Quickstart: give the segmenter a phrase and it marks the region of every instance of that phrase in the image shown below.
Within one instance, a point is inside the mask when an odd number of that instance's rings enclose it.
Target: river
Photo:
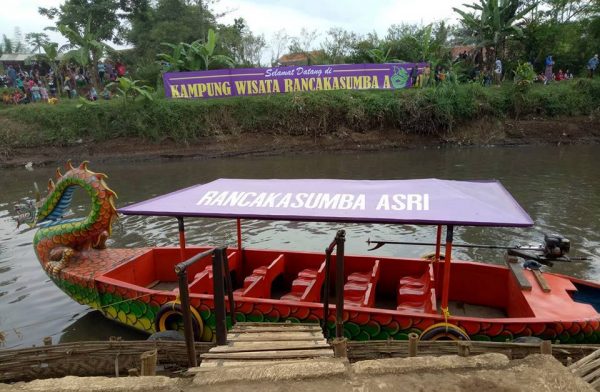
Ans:
[[[185,187],[219,178],[317,178],[372,179],[437,178],[450,179],[499,179],[533,218],[535,226],[527,229],[457,228],[455,241],[480,244],[523,244],[541,242],[544,233],[557,232],[572,240],[572,255],[588,256],[588,260],[556,264],[552,271],[600,281],[600,145],[575,145],[571,146],[535,146],[507,148],[473,148],[425,149],[376,153],[326,154],[161,162],[90,164],[90,169],[109,174],[108,185],[118,193],[118,207]],[[0,170],[0,331],[4,336],[3,346],[7,348],[40,345],[44,336],[52,336],[54,343],[81,340],[104,340],[111,336],[120,336],[126,339],[140,339],[146,336],[105,319],[100,314],[76,303],[54,285],[42,270],[35,256],[32,245],[34,230],[16,227],[13,206],[28,197],[34,197],[33,182],[44,185],[54,172],[53,168],[43,167],[29,171],[24,168]],[[340,227],[347,230],[347,253],[363,254],[367,251],[366,239],[373,238],[411,241],[434,241],[435,229],[431,227],[311,223],[243,221],[244,246],[253,247],[322,251]],[[146,217],[121,217],[108,244],[112,247],[177,245],[177,224],[175,219]],[[235,222],[226,220],[196,219],[187,223],[188,244],[235,245]],[[498,251],[471,249],[455,249],[454,258],[501,263],[504,256]],[[377,250],[378,254],[420,256],[432,248],[389,245]],[[72,209],[75,216],[86,214],[90,202],[81,191],[74,199]]]

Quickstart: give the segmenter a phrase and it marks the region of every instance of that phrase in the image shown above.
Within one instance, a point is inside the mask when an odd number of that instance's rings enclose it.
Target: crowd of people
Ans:
[[[107,84],[126,74],[126,69],[124,64],[107,60],[99,63],[94,76],[83,67],[75,66],[64,66],[56,73],[51,69],[45,69],[36,64],[28,69],[18,66],[8,65],[4,75],[0,75],[0,88],[4,87],[2,98],[4,104],[22,104],[43,102],[52,104],[58,102],[59,95],[71,99],[82,97],[94,102],[99,99],[110,99],[112,95],[111,91],[107,88]],[[96,85],[102,89],[100,93],[96,90]],[[94,83],[92,76],[96,78],[98,83]]]
[[[556,82],[573,79],[574,76],[570,69],[560,69],[556,73],[554,67],[555,61],[552,55],[548,55],[544,62],[544,70],[541,72],[531,81],[546,84],[550,82]],[[501,60],[497,58],[493,71],[489,72],[487,68],[484,68],[482,75],[477,76],[481,76],[484,85],[490,85],[493,83],[499,85],[503,79],[503,69]],[[587,69],[589,78],[593,78],[596,70],[599,64],[598,54],[595,54],[588,62],[586,67]],[[528,63],[531,66],[532,70],[534,66]]]

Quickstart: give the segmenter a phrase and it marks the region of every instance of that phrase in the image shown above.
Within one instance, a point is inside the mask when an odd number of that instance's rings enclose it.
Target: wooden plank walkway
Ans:
[[[598,350],[574,363],[568,367],[571,372],[576,375],[580,377],[598,391],[600,391],[600,350]]]
[[[228,333],[227,345],[214,347],[207,353],[201,354],[202,362],[200,368],[209,368],[233,366],[241,366],[262,363],[275,362],[279,363],[318,358],[334,358],[333,350],[327,342],[319,325],[284,323],[257,323],[245,322],[236,324]]]

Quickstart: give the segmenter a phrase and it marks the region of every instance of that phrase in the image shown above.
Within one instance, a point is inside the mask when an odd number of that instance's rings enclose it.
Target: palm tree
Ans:
[[[3,47],[2,49],[4,53],[10,54],[14,53],[14,49],[12,41],[4,34],[3,35]]]
[[[41,53],[41,50],[43,45],[48,43],[49,41],[47,34],[43,33],[30,33],[26,34],[25,38],[27,42],[32,48],[32,52],[36,52]]]
[[[466,30],[470,32],[470,39],[480,48],[485,48],[488,62],[490,67],[494,60],[494,57],[503,55],[507,39],[514,36],[520,38],[523,34],[519,24],[523,17],[528,14],[531,10],[537,6],[537,2],[533,2],[521,8],[522,1],[518,0],[479,0],[479,3],[468,4],[464,4],[464,6],[473,10],[473,12],[464,11],[457,8],[452,9],[462,17],[460,21]]]

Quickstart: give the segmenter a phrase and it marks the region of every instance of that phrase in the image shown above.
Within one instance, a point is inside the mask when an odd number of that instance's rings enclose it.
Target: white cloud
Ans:
[[[334,1],[320,0],[288,1],[268,0],[221,0],[214,7],[220,12],[230,10],[221,22],[232,23],[235,18],[243,17],[253,32],[263,34],[268,38],[277,31],[284,29],[291,35],[298,35],[302,27],[312,30],[316,29],[323,34],[332,27],[340,27],[362,34],[375,31],[381,36],[385,35],[389,25],[406,23],[413,24],[428,24],[432,22],[444,20],[453,21],[455,17],[452,8],[461,6],[466,0],[373,0],[369,2],[362,0],[338,0]]]
[[[38,7],[58,7],[63,1],[61,0],[2,0],[2,11],[0,14],[0,35],[4,34],[11,40],[14,36],[15,27],[19,27],[24,38],[27,33],[38,32],[44,32],[50,36],[51,40],[61,43],[66,43],[66,40],[58,33],[42,30],[46,27],[55,25],[52,21],[38,13]]]
[[[291,35],[298,35],[301,29],[317,30],[322,34],[313,46],[318,47],[326,31],[333,27],[341,27],[360,34],[376,31],[380,36],[384,36],[390,25],[403,23],[418,24],[425,24],[441,20],[454,20],[453,7],[461,6],[466,0],[302,0],[219,0],[214,7],[217,12],[230,11],[219,21],[229,24],[236,18],[243,17],[253,32],[266,35],[267,43],[275,32],[284,29]],[[10,38],[14,37],[14,28],[19,27],[23,35],[32,32],[41,32],[45,27],[53,25],[52,21],[38,13],[38,7],[57,7],[65,0],[1,0],[3,8],[0,18],[0,33]],[[67,42],[59,33],[46,32],[53,40],[63,44]]]

